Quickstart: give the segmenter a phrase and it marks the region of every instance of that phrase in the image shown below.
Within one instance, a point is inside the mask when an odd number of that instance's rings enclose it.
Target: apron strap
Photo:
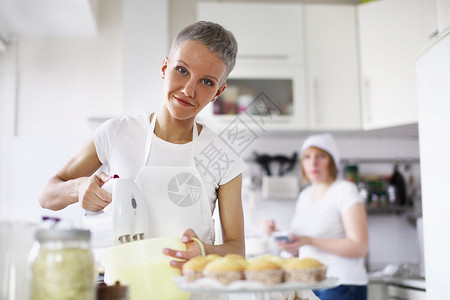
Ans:
[[[149,124],[147,131],[145,150],[144,157],[144,166],[147,166],[150,154],[151,147],[155,128],[157,115],[156,112],[155,112],[151,121]],[[193,135],[192,144],[192,161],[194,161],[194,156],[196,152],[196,148],[198,139],[198,126],[197,122],[194,121],[193,132],[192,137]]]

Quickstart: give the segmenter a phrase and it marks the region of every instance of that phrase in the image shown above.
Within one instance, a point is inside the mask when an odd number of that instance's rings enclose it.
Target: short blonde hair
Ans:
[[[179,32],[173,42],[169,54],[169,58],[171,58],[174,52],[180,47],[181,43],[188,40],[200,42],[208,48],[212,53],[217,53],[226,65],[226,71],[220,83],[224,83],[235,66],[238,49],[238,44],[232,32],[226,29],[219,24],[205,21],[199,21],[186,27]]]

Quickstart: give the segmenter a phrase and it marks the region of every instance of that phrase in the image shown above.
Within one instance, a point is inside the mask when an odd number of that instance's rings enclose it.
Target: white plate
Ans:
[[[194,293],[240,293],[269,292],[297,291],[304,290],[314,290],[335,287],[338,285],[338,278],[327,278],[323,281],[310,283],[294,282],[286,282],[271,286],[265,285],[262,283],[253,281],[243,280],[233,282],[228,285],[225,285],[214,279],[208,278],[204,278],[191,282],[186,281],[183,276],[173,276],[174,280],[178,287],[182,290]]]

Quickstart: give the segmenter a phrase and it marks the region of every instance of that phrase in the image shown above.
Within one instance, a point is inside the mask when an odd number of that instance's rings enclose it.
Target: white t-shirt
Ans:
[[[144,165],[146,137],[150,121],[150,113],[140,115],[124,116],[110,119],[97,128],[93,133],[93,138],[99,159],[102,163],[104,172],[111,175],[117,174],[122,178],[136,179]],[[212,213],[216,205],[218,187],[228,182],[243,172],[246,166],[242,159],[216,134],[202,123],[203,127],[199,135],[194,158],[195,164],[204,182]],[[154,135],[149,159],[147,165],[185,166],[192,164],[192,152],[187,150],[192,146],[192,142],[184,144],[173,144],[158,138]]]
[[[312,186],[306,188],[301,192],[297,201],[295,214],[291,223],[291,230],[294,235],[304,235],[313,237],[328,238],[342,238],[346,236],[342,222],[341,215],[349,208],[357,203],[361,202],[356,185],[352,182],[340,180],[336,180],[329,188],[323,198],[318,201],[313,201],[312,194]],[[315,258],[328,266],[327,277],[338,277],[340,284],[361,285],[367,284],[368,280],[363,258],[351,258],[339,256],[319,249],[310,245],[306,245],[299,248],[299,258],[310,257]]]

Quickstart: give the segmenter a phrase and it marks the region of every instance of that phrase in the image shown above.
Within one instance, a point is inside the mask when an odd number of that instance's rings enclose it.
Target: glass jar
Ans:
[[[36,242],[35,257],[32,263],[32,300],[95,300],[95,288],[96,282],[94,257],[90,249],[90,231],[70,229],[43,229],[36,232]]]

